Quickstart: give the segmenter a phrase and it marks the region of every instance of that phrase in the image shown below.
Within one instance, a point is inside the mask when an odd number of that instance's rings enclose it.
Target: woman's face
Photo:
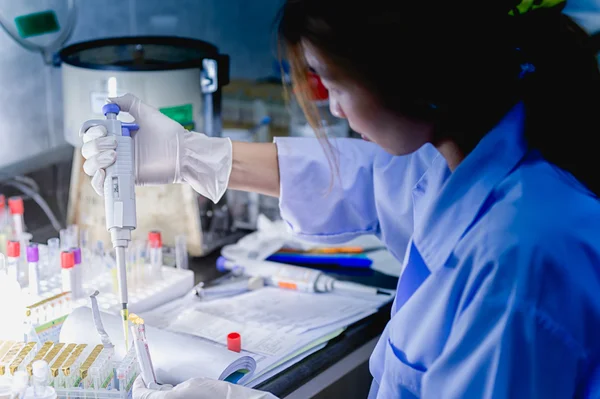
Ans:
[[[347,119],[351,128],[362,136],[365,140],[374,142],[393,155],[402,155],[414,152],[424,144],[431,141],[433,136],[433,125],[399,115],[383,107],[376,97],[358,82],[351,81],[343,77],[343,71],[338,68],[332,68],[330,63],[326,62],[325,57],[313,46],[305,42],[303,46],[306,59],[308,64],[320,77],[324,85],[329,91],[330,108],[333,115]]]

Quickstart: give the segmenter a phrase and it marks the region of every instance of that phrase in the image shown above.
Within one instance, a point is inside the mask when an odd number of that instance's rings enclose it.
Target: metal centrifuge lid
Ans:
[[[161,36],[145,36],[141,37],[120,37],[88,41],[74,44],[62,49],[59,53],[60,60],[67,64],[88,69],[124,71],[152,71],[197,68],[202,68],[202,60],[208,58],[218,60],[221,85],[225,83],[222,78],[228,79],[228,56],[220,54],[217,47],[207,42],[188,38]],[[224,63],[227,68],[223,71]]]

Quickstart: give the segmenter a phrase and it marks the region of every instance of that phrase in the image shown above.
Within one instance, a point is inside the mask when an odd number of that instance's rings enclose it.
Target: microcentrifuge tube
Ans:
[[[175,237],[176,262],[176,267],[179,269],[183,269],[187,270],[189,268],[188,263],[188,258],[187,245],[186,236],[182,234]]]
[[[47,242],[48,249],[47,264],[47,271],[46,275],[51,276],[60,272],[60,242],[59,238],[50,238]]]

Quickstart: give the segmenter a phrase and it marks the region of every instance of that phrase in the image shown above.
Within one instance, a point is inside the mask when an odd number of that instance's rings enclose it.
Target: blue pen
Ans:
[[[342,255],[338,254],[334,255],[310,254],[302,254],[296,253],[292,254],[288,253],[277,253],[270,256],[267,260],[275,262],[292,264],[313,265],[332,265],[344,268],[369,268],[372,264],[372,260],[366,256],[346,255]]]

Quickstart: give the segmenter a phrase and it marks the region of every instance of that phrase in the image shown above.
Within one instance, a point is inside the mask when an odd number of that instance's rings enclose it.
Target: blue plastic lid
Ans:
[[[117,104],[113,103],[107,103],[109,104],[105,104],[102,108],[102,111],[105,116],[109,113],[119,114],[120,110],[120,108]]]
[[[221,256],[217,259],[216,264],[216,268],[221,272],[225,272],[229,269],[226,268],[226,264],[227,260],[225,257]]]

